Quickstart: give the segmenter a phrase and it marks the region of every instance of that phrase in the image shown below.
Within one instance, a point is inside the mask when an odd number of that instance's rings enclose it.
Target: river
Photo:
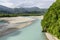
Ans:
[[[42,31],[41,23],[41,19],[37,19],[37,20],[27,27],[24,28],[16,31],[3,37],[0,37],[0,40],[47,40],[46,37]]]

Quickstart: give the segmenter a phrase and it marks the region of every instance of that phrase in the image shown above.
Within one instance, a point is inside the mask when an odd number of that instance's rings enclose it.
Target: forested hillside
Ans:
[[[44,14],[47,10],[48,9],[41,9],[37,7],[25,8],[21,7],[23,8],[9,8],[5,6],[0,5],[0,17],[7,17],[20,16],[37,16],[38,15],[39,16]]]
[[[60,39],[60,0],[55,0],[57,1],[53,3],[52,6],[51,5],[47,12],[44,16],[43,21],[42,19],[42,23],[43,31],[44,31],[48,32],[57,37]]]

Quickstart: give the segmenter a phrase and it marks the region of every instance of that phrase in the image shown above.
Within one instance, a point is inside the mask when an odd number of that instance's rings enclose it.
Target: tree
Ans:
[[[60,0],[55,0],[57,1],[53,3],[51,7],[50,5],[50,7],[44,16],[43,20],[42,21],[42,27],[44,31],[46,27],[46,31],[52,34],[60,39]]]

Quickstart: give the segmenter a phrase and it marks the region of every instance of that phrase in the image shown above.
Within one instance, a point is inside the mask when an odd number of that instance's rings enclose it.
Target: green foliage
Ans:
[[[22,13],[4,13],[0,12],[0,17],[11,17],[22,16],[39,16],[44,14],[46,12],[39,13],[41,12],[34,12]]]
[[[51,5],[53,6],[50,6],[50,7],[45,15],[43,20],[42,21],[42,26],[43,30],[45,30],[50,33],[59,38],[60,40],[60,0],[58,0]]]
[[[31,13],[33,14],[0,14],[0,17],[12,17],[23,16],[39,16],[43,14],[35,14]]]
[[[1,10],[0,11],[0,17],[11,17],[22,16],[37,16],[44,15],[44,13],[48,10],[46,9],[41,9],[38,11],[27,11],[23,12],[25,11],[21,12],[17,11],[18,12],[12,12]]]

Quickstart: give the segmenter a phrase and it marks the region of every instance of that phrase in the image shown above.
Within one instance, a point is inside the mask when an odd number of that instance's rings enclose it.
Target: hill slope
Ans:
[[[27,12],[25,13],[32,12],[41,12],[42,11],[44,12],[48,9],[41,9],[37,7],[25,8],[24,7],[20,8],[9,8],[5,6],[1,5],[0,6],[0,12],[5,13],[23,13]]]
[[[14,10],[11,8],[10,8],[0,5],[0,13],[14,13]]]
[[[43,21],[42,19],[42,24],[43,30],[52,34],[60,39],[60,0],[56,0],[56,2],[51,5],[53,6],[50,6],[50,7],[45,15]]]
[[[20,8],[10,8],[0,5],[0,17],[6,17],[10,16],[8,17],[13,16],[33,16],[37,15],[35,16],[39,15],[39,16],[44,14],[47,10],[48,9],[41,9],[37,7],[25,8],[24,7]]]

